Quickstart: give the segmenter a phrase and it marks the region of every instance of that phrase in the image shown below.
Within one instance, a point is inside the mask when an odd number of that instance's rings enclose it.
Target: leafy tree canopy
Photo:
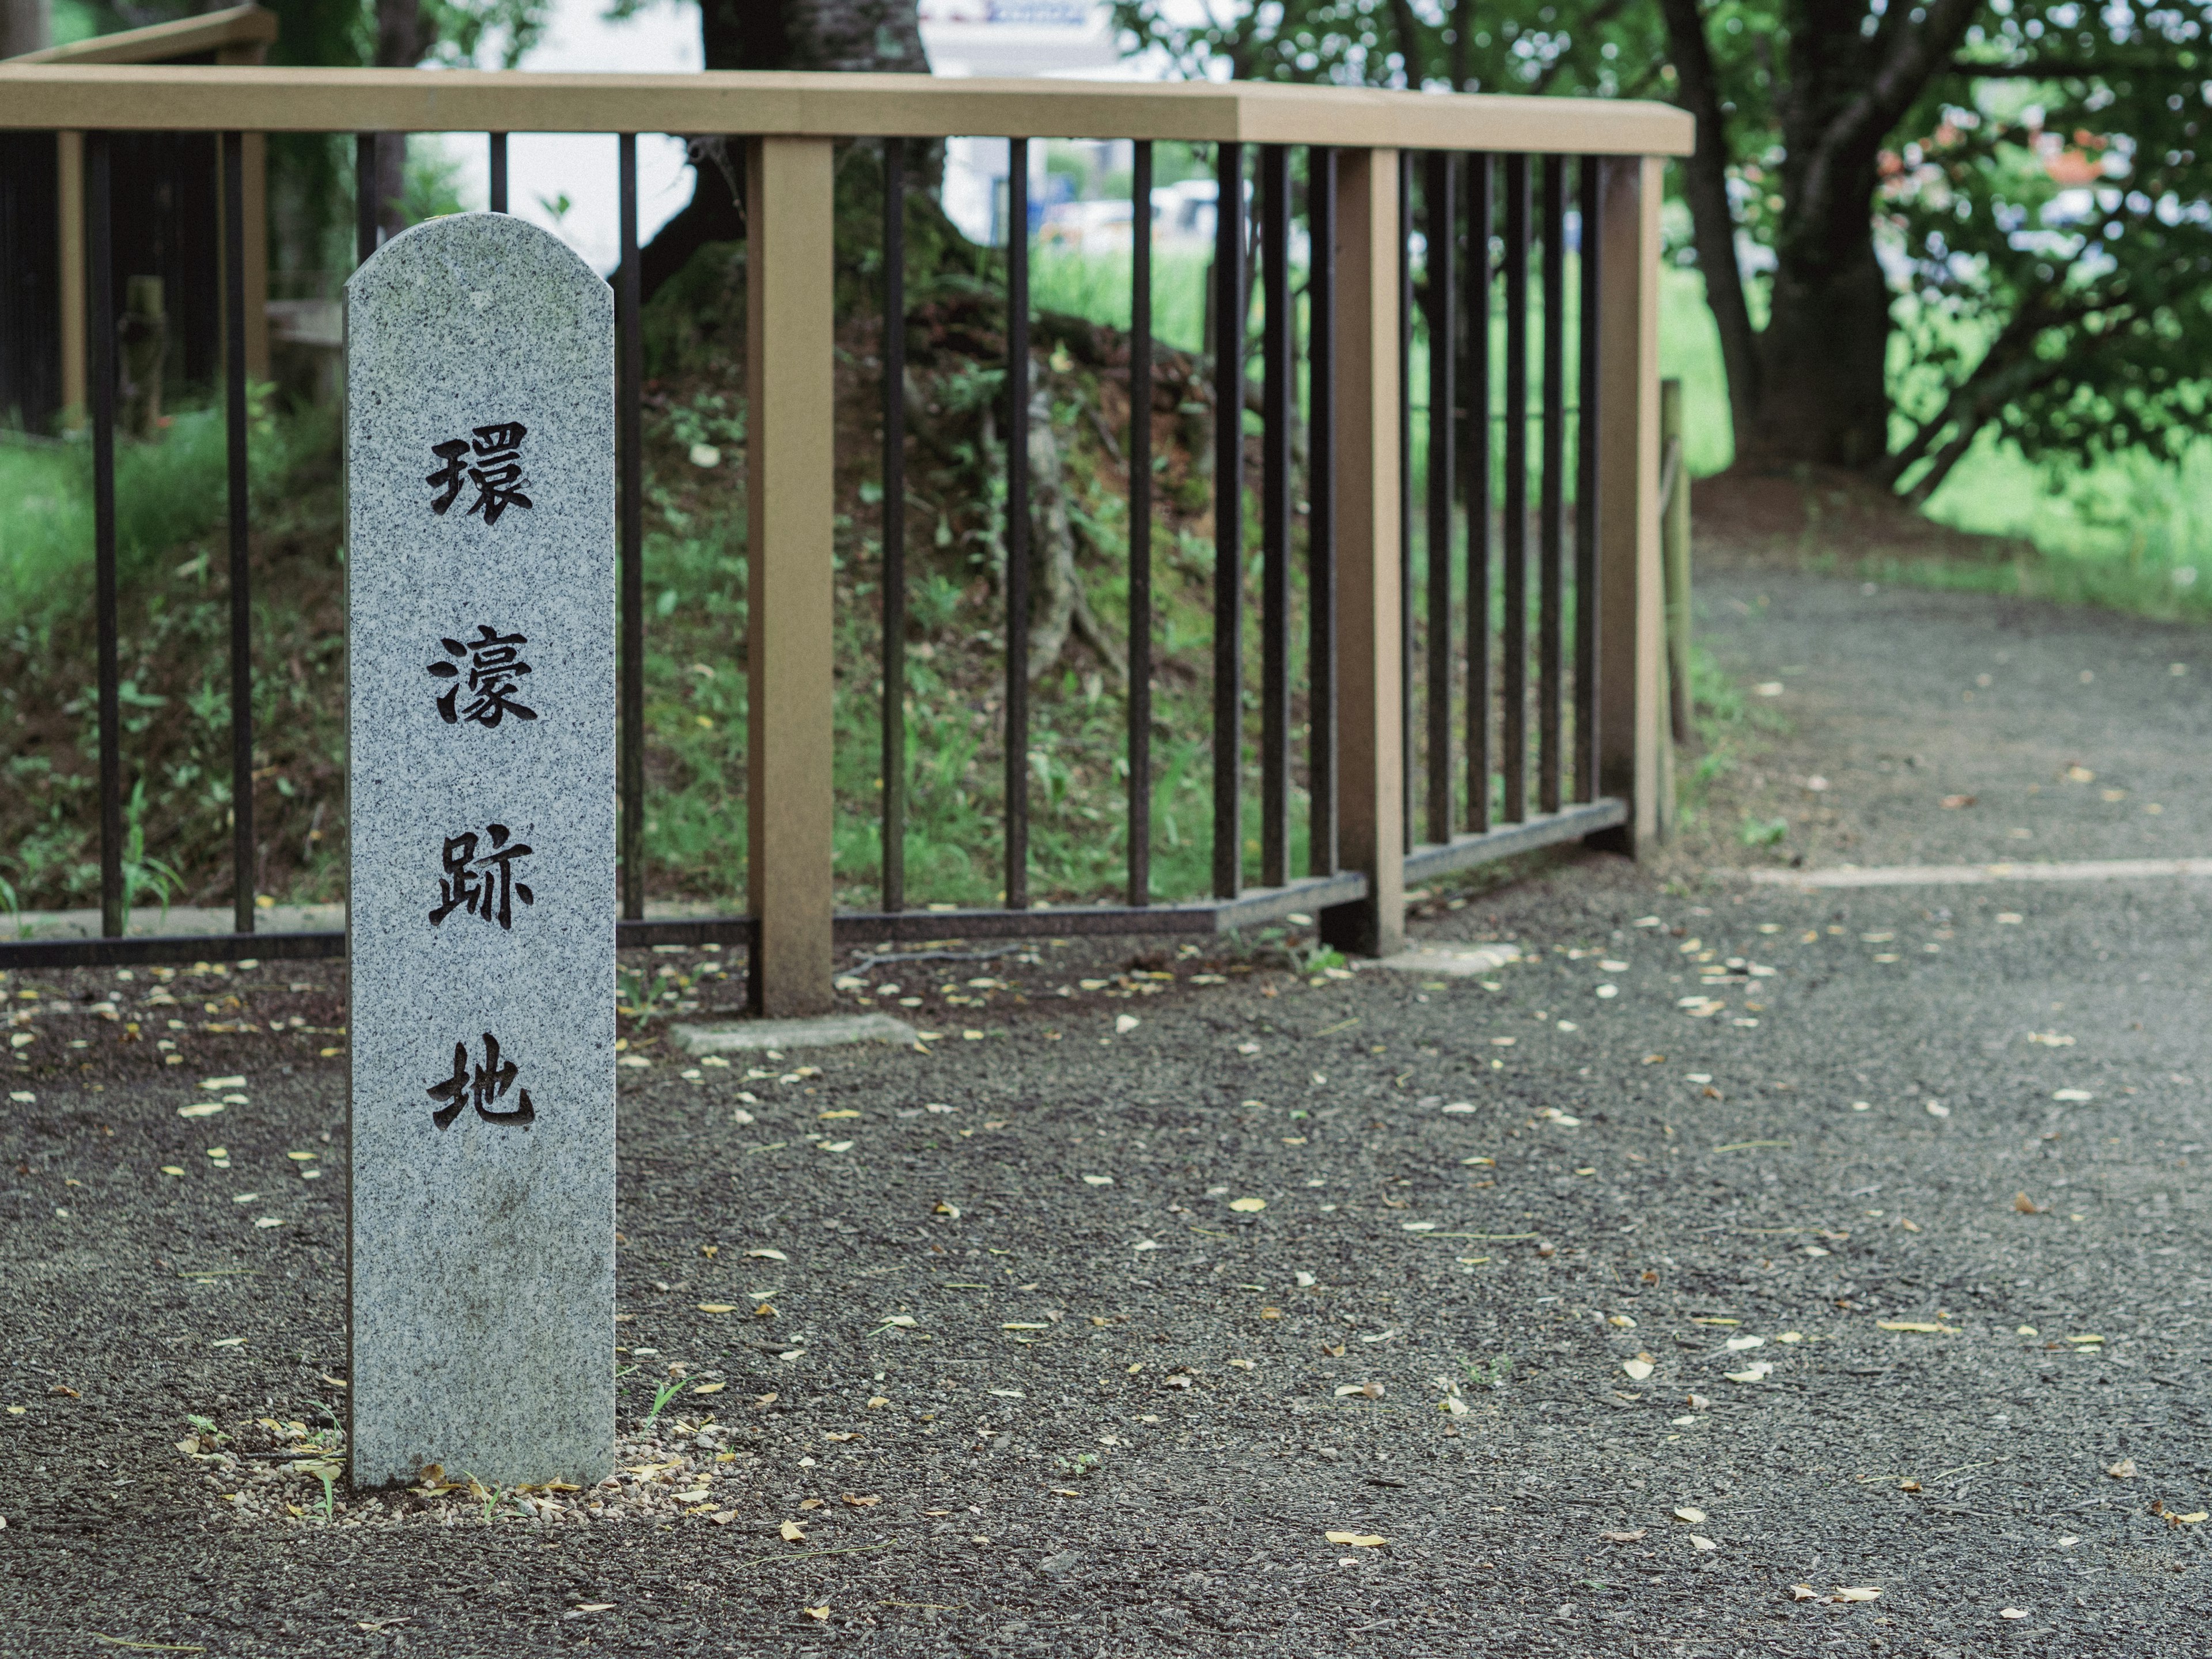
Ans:
[[[2212,95],[2212,0],[2088,5],[2065,0],[1279,0],[1192,21],[1155,0],[1115,0],[1131,44],[1160,52],[1187,74],[1498,92],[1666,97],[1698,118],[1699,155],[1671,170],[1692,228],[1676,257],[1701,267],[1724,352],[1740,458],[1852,466],[1923,500],[1983,431],[1993,430],[2033,457],[2081,457],[2138,447],[2168,457],[2212,423],[2212,170],[2203,131]]]

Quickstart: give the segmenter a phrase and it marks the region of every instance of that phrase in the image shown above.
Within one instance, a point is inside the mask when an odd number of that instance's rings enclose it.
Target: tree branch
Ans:
[[[1394,30],[1399,46],[1406,87],[1418,90],[1422,80],[1420,59],[1418,48],[1418,24],[1409,0],[1391,0],[1390,8]]]
[[[1901,27],[1865,87],[1828,123],[1805,170],[1798,207],[1803,223],[1825,223],[1838,165],[1866,147],[1878,143],[1897,123],[1935,75],[1951,63],[1953,52],[1979,9],[1983,0],[1929,0],[1917,27]],[[1891,15],[1904,10],[1902,6],[1892,5]]]
[[[1601,0],[1581,21],[1578,27],[1583,29],[1594,30],[1619,15],[1626,7],[1629,0]],[[1551,83],[1569,68],[1569,55],[1563,53],[1546,68],[1527,91],[1539,94],[1550,91]]]
[[[1997,64],[1954,58],[1944,68],[1943,73],[1973,79],[2057,80],[2094,78],[2120,72],[2171,71],[2172,61],[2146,57],[2103,62],[2077,60],[2048,63]]]
[[[2106,303],[2063,301],[2060,282],[2052,282],[2025,299],[1972,370],[1951,392],[1940,410],[1917,426],[1911,439],[1887,459],[1876,476],[1892,488],[1935,447],[1936,440],[1950,433],[1931,465],[1903,495],[1914,506],[1923,505],[1987,422],[2009,404],[2068,371],[2070,352],[2052,362],[2035,356],[2036,341],[2047,329],[2063,328],[2078,337],[2081,325],[2090,316],[2128,308],[2129,301],[2118,296]],[[2072,262],[2060,270],[2061,281]]]
[[[1956,465],[1966,456],[1984,425],[2004,404],[2051,383],[2063,373],[2064,364],[2037,362],[2033,363],[2035,372],[2014,377],[2001,392],[1992,387],[1984,398],[1977,399],[1971,419],[1961,420],[1954,435],[1938,453],[1928,469],[1903,495],[1905,501],[1915,508],[1923,507]]]
[[[1679,82],[1679,101],[1696,119],[1697,146],[1693,154],[1682,160],[1684,193],[1692,211],[1694,246],[1721,342],[1736,447],[1741,452],[1761,398],[1756,343],[1735,248],[1736,225],[1728,196],[1727,168],[1731,153],[1711,56],[1698,0],[1660,0]]]

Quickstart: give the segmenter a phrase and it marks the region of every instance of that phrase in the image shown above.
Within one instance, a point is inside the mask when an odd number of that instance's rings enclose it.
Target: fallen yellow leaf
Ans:
[[[848,1506],[857,1508],[874,1507],[882,1501],[879,1496],[864,1496],[848,1493],[842,1495],[842,1501]]]
[[[826,1620],[830,1616],[830,1607],[825,1605],[819,1607],[812,1607],[802,1608],[809,1616],[818,1620]]]
[[[1389,1541],[1385,1537],[1376,1534],[1332,1530],[1325,1533],[1325,1540],[1338,1545],[1371,1548],[1382,1547]]]
[[[1674,1517],[1686,1523],[1694,1524],[1705,1522],[1708,1518],[1705,1512],[1693,1507],[1684,1506],[1674,1509],[1672,1512]]]
[[[699,1311],[713,1314],[727,1314],[737,1310],[734,1304],[702,1303],[696,1305]]]
[[[1639,1356],[1623,1362],[1622,1369],[1630,1378],[1639,1382],[1646,1380],[1653,1375],[1655,1369],[1653,1363]]]
[[[2118,1480],[2133,1479],[2138,1471],[2131,1458],[2124,1458],[2108,1468],[2106,1472],[2110,1477]]]
[[[1888,1331],[1932,1334],[1939,1334],[1946,1331],[1947,1328],[1938,1323],[1922,1322],[1877,1321],[1877,1328]]]
[[[1254,1196],[1232,1200],[1228,1207],[1234,1212],[1247,1213],[1257,1212],[1266,1208],[1266,1200]]]
[[[709,1395],[721,1391],[728,1386],[724,1381],[696,1384],[690,1391],[696,1395]]]
[[[781,1537],[787,1541],[805,1541],[806,1534],[799,1522],[787,1521],[781,1523],[780,1529]]]
[[[1834,1592],[1835,1600],[1841,1601],[1869,1601],[1877,1599],[1881,1594],[1880,1588],[1868,1587],[1840,1588]]]

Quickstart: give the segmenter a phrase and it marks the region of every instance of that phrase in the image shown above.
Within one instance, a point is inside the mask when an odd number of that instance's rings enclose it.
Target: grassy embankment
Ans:
[[[733,362],[696,349],[661,368],[648,412],[648,858],[654,895],[736,904],[743,890],[744,569],[743,417]],[[975,295],[930,295],[932,346],[919,365],[935,434],[911,463],[909,890],[915,902],[988,903],[998,898],[1000,456],[986,410],[999,386]],[[227,894],[228,791],[221,423],[206,410],[185,410],[158,444],[125,444],[120,465],[126,775],[139,900],[219,900]],[[0,625],[16,666],[0,691],[0,880],[25,908],[88,902],[95,890],[88,468],[82,449],[0,442]],[[342,791],[342,571],[333,422],[315,414],[262,420],[256,428],[257,819],[264,838],[259,891],[290,900],[336,896]],[[1989,562],[1895,562],[1889,579],[2040,593],[2184,616],[2212,604],[2190,573],[2212,556],[2212,532],[2190,502],[2212,478],[2212,453],[2197,453],[2180,473],[2122,461],[2075,477],[2056,495],[2023,461],[1984,445],[1943,486],[1933,510],[1950,524],[2032,538],[2036,555]],[[1154,831],[1155,896],[1170,899],[1202,891],[1209,858],[1206,683],[1212,554],[1201,385],[1188,381],[1184,407],[1155,415],[1155,450],[1165,458],[1156,550],[1161,583]],[[1061,899],[1110,896],[1123,860],[1123,693],[1109,658],[1072,638],[1036,690],[1030,763],[1037,896]],[[877,522],[870,329],[845,340],[839,452],[836,865],[843,903],[871,905],[877,868]],[[1126,612],[1120,372],[1061,349],[1048,366],[1075,573],[1110,644]],[[1686,380],[1692,468],[1710,472],[1729,459],[1717,352],[1693,275],[1669,270],[1664,290],[1663,368]],[[1126,261],[1042,250],[1035,264],[1037,305],[1113,325],[1127,321]],[[1202,329],[1202,256],[1166,252],[1158,262],[1156,328],[1164,345],[1194,349]],[[1248,822],[1247,864],[1255,875],[1256,830]]]

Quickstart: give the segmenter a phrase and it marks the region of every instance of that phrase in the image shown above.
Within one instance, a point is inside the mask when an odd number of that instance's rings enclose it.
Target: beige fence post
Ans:
[[[757,137],[746,144],[749,639],[748,887],[756,933],[749,989],[754,1012],[774,1018],[823,1012],[832,1005],[832,560],[834,416],[833,348],[833,149],[830,140]]]
[[[1402,753],[1399,452],[1399,161],[1396,149],[1343,149],[1338,162],[1335,424],[1338,465],[1334,483],[1338,606],[1339,797],[1340,867],[1368,877],[1368,898],[1322,911],[1322,936],[1338,949],[1376,957],[1401,950],[1404,938],[1404,757]]]
[[[1662,665],[1665,641],[1659,502],[1658,286],[1663,158],[1626,156],[1602,162],[1600,234],[1606,253],[1601,271],[1600,460],[1601,479],[1599,768],[1601,792],[1631,802],[1630,824],[1595,839],[1638,856],[1660,838],[1662,750],[1668,730]]]

